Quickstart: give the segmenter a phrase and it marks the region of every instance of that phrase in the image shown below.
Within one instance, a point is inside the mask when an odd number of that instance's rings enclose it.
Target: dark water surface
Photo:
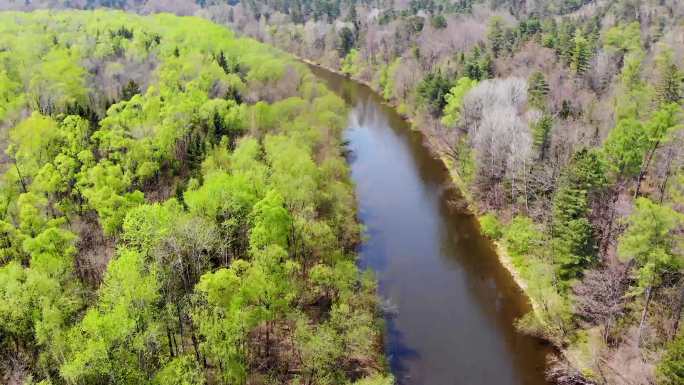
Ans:
[[[368,240],[360,248],[360,264],[376,271],[380,286],[380,295],[398,311],[387,322],[386,350],[393,372],[401,384],[424,385],[546,385],[544,378],[544,359],[549,350],[539,340],[519,334],[513,327],[514,320],[529,310],[529,305],[506,270],[499,264],[491,244],[481,236],[473,218],[459,211],[451,202],[460,200],[442,163],[432,157],[422,143],[421,135],[413,131],[392,108],[383,105],[381,99],[366,87],[323,69],[312,67],[312,71],[352,106],[346,136],[351,152],[350,163],[358,201],[360,218],[367,228]]]

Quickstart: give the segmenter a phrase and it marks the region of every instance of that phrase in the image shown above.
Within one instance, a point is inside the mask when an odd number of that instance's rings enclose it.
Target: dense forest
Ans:
[[[361,237],[341,137],[346,115],[346,104],[316,81],[306,67],[285,54],[252,40],[236,38],[229,30],[202,19],[162,15],[142,17],[115,11],[0,13],[0,123],[4,153],[0,181],[0,382],[4,384],[391,384],[382,353],[382,324],[372,275],[360,273],[355,264],[355,247]]]

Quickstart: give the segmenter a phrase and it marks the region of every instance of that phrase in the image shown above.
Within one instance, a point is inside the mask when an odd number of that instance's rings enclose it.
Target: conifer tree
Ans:
[[[554,258],[558,266],[558,274],[561,279],[565,280],[577,277],[586,266],[593,261],[596,256],[594,248],[593,229],[587,217],[589,210],[589,198],[591,193],[600,189],[606,185],[605,168],[603,160],[599,152],[583,149],[575,154],[570,164],[562,176],[553,201],[553,213],[552,230],[553,240]]]
[[[505,35],[503,25],[503,21],[500,17],[496,16],[491,18],[489,22],[488,29],[487,37],[489,42],[490,48],[495,57],[499,56],[505,47]]]
[[[550,89],[544,75],[541,71],[536,71],[528,78],[528,98],[530,105],[540,110],[544,111],[546,108],[546,98],[550,91]]]
[[[656,59],[656,63],[658,71],[658,82],[656,86],[656,101],[658,104],[677,103],[681,100],[682,94],[682,82],[683,80],[681,71],[674,61],[672,51],[669,47],[663,47],[663,49]]]
[[[572,59],[571,65],[574,72],[578,74],[582,74],[587,71],[591,57],[591,50],[589,46],[589,42],[578,29],[575,34],[573,41],[574,47],[572,54]]]

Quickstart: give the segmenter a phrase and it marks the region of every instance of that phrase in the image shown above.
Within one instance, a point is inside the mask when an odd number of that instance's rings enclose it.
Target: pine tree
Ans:
[[[135,81],[131,80],[130,80],[123,89],[122,92],[122,100],[129,101],[134,95],[142,93],[141,92],[140,88],[138,85]]]
[[[546,98],[550,91],[549,85],[548,84],[543,73],[539,71],[535,71],[528,79],[528,99],[531,106],[543,111],[546,109]]]
[[[589,66],[589,62],[591,58],[591,52],[589,44],[587,40],[578,29],[573,40],[574,44],[574,49],[572,55],[572,61],[571,63],[573,71],[578,74],[583,74],[587,70]]]
[[[488,28],[488,32],[487,36],[491,50],[495,57],[498,57],[505,47],[505,37],[503,25],[503,20],[499,17],[495,16],[490,19]]]
[[[546,149],[548,146],[548,142],[549,134],[553,125],[553,118],[548,114],[544,114],[532,127],[533,139],[533,143],[535,148],[539,153],[539,159],[541,160],[545,159],[546,155]]]
[[[682,95],[682,75],[679,68],[674,62],[671,49],[664,47],[663,49],[656,59],[658,71],[658,82],[656,86],[656,100],[658,104],[678,103],[681,99]]]
[[[221,67],[226,74],[230,72],[229,66],[223,51],[222,49],[216,59],[217,60],[217,64]]]
[[[607,183],[604,164],[599,152],[583,149],[575,154],[568,167],[561,177],[558,189],[553,198],[553,226],[552,230],[554,255],[555,262],[559,267],[558,274],[561,279],[566,280],[578,277],[583,268],[592,262],[596,255],[594,248],[593,228],[587,217],[589,210],[589,198],[591,193],[604,187]]]

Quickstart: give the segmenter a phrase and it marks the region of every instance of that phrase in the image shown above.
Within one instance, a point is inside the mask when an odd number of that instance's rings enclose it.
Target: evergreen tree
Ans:
[[[498,57],[502,53],[505,48],[505,37],[503,21],[501,17],[495,16],[489,19],[487,36],[490,48],[495,57]]]
[[[682,94],[682,83],[683,79],[681,71],[674,61],[672,55],[672,50],[668,47],[663,47],[661,52],[656,59],[656,63],[658,71],[658,82],[656,86],[656,100],[658,104],[677,103],[681,100]]]
[[[123,89],[122,92],[122,100],[126,101],[130,100],[133,96],[141,93],[141,89],[140,88],[136,82],[132,80],[129,80],[129,81]]]
[[[576,153],[560,179],[558,188],[553,198],[553,211],[552,228],[554,260],[558,266],[558,274],[561,279],[566,280],[578,277],[584,268],[594,261],[596,256],[593,228],[587,217],[589,210],[589,199],[591,194],[603,188],[607,183],[604,163],[598,151],[583,149]]]
[[[546,98],[550,91],[550,89],[544,75],[541,71],[534,71],[528,80],[528,98],[530,105],[540,110],[545,111],[546,109]]]
[[[547,114],[543,114],[541,118],[536,122],[532,125],[533,143],[536,149],[539,153],[539,159],[543,161],[546,157],[546,150],[548,146],[549,136],[551,130],[553,126],[553,119],[551,115]]]
[[[417,88],[418,97],[421,103],[426,106],[431,113],[436,116],[441,114],[446,104],[446,96],[449,92],[451,88],[451,83],[446,75],[445,75],[440,71],[428,74],[419,84]]]
[[[338,47],[338,51],[341,57],[345,57],[354,46],[355,44],[355,38],[354,33],[351,29],[347,27],[343,27],[339,33],[339,40],[340,42]]]
[[[592,54],[589,46],[589,42],[578,29],[576,32],[573,40],[574,46],[571,59],[572,60],[571,65],[574,72],[578,74],[582,74],[587,71]]]

